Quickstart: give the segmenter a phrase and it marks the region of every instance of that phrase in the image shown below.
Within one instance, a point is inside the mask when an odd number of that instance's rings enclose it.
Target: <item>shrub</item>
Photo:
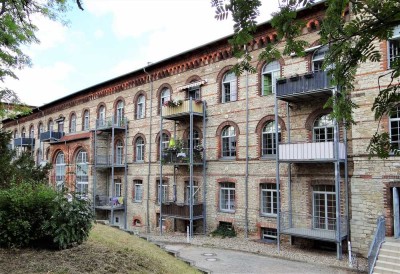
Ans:
[[[92,212],[88,202],[74,198],[70,203],[65,197],[63,193],[59,193],[47,186],[40,184],[21,183],[4,190],[0,190],[0,247],[27,247],[29,246],[51,248],[66,248],[70,246],[74,243],[82,243],[87,237],[92,225]]]
[[[236,237],[236,232],[233,227],[231,223],[221,222],[220,222],[217,228],[217,229],[212,232],[211,233],[212,236],[221,236],[222,238],[229,237],[229,238]]]

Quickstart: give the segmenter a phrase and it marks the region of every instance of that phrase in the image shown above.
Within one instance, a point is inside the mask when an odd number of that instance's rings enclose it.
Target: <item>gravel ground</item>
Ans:
[[[249,252],[257,254],[292,260],[336,267],[344,268],[363,272],[367,271],[367,259],[357,256],[355,259],[354,268],[349,268],[348,254],[343,254],[343,260],[336,260],[336,252],[332,252],[313,249],[307,249],[285,243],[286,242],[281,243],[281,249],[279,253],[278,252],[276,244],[262,242],[250,239],[241,238],[241,237],[223,239],[219,237],[214,237],[199,235],[195,235],[190,244],[206,247],[211,247]],[[142,235],[140,236],[148,237],[149,241],[164,243],[186,243],[186,236],[181,234],[173,234],[169,233],[162,236],[153,234],[148,236]]]

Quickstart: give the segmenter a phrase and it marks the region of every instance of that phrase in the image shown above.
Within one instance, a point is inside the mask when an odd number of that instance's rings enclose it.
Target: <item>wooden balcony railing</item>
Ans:
[[[162,116],[167,118],[170,117],[187,116],[190,112],[190,105],[192,108],[192,112],[196,114],[197,115],[203,115],[203,102],[201,101],[189,100],[185,100],[178,106],[169,106],[171,105],[162,106]]]

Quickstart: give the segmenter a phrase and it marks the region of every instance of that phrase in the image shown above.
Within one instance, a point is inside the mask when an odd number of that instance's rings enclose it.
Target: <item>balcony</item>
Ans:
[[[163,118],[170,119],[176,119],[183,118],[189,115],[191,109],[194,116],[203,116],[203,101],[187,100],[181,102],[181,104],[177,106],[172,104],[162,106],[162,114]]]
[[[112,161],[112,156],[110,155],[96,155],[95,159],[95,163],[96,167],[100,167],[107,168],[114,166],[115,167],[125,167],[125,162],[122,157],[117,157],[119,156],[114,157],[117,159],[114,161]]]
[[[339,236],[336,230],[336,218],[322,218],[318,216],[313,216],[310,214],[303,213],[299,213],[281,212],[280,219],[280,233],[283,234],[305,238],[327,241],[336,242]],[[343,215],[341,218],[340,236],[341,240],[345,239],[347,235],[347,217]]]
[[[190,219],[190,205],[186,204],[175,203],[171,202],[166,202],[168,203],[163,203],[161,209],[163,215],[177,218],[182,219]],[[199,219],[203,218],[203,206],[202,202],[197,204],[193,204],[193,218],[195,219]]]
[[[276,88],[276,97],[279,99],[290,102],[302,101],[306,101],[314,99],[321,97],[326,97],[332,95],[330,80],[330,78],[326,71],[317,71],[319,72],[314,72],[296,76],[297,77],[291,77],[284,80],[278,80]]]
[[[51,131],[47,131],[40,134],[40,141],[42,142],[46,142],[57,141],[63,137],[64,136],[64,132]]]
[[[14,146],[32,146],[32,148],[35,144],[35,139],[33,138],[15,138],[14,141]]]
[[[172,149],[165,149],[162,154],[162,158],[163,164],[180,165],[189,165],[190,163],[190,149],[188,148],[182,148],[178,150]],[[202,165],[203,163],[202,154],[203,156],[202,148],[200,149],[195,149],[194,147],[193,152],[193,164],[196,165]]]
[[[113,116],[105,119],[97,119],[96,122],[96,129],[99,130],[109,130],[114,128],[115,129],[121,129],[121,130],[125,129],[125,128],[127,124],[127,118],[125,117],[119,119],[118,117]]]
[[[279,144],[279,161],[286,162],[331,162],[336,161],[334,146],[334,142],[313,142],[311,143],[295,143]],[[345,157],[345,145],[342,143],[338,143],[339,149],[339,153],[338,157],[337,157],[339,161],[344,161]]]
[[[96,209],[109,210],[113,209],[114,210],[124,210],[124,198],[122,197],[113,197],[102,195],[96,195],[95,202],[95,207]]]

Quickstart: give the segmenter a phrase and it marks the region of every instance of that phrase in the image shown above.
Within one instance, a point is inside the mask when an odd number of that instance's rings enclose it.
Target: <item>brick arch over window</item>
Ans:
[[[81,151],[85,151],[87,154],[87,160],[89,164],[90,162],[90,151],[88,146],[83,144],[77,144],[76,146],[71,149],[73,149],[73,153],[69,156],[71,157],[69,161],[72,163],[76,164],[76,158],[79,152]]]
[[[194,81],[201,81],[201,77],[197,75],[193,75],[191,76],[187,79],[185,83],[188,84]]]
[[[104,107],[105,111],[106,112],[107,112],[107,108],[105,103],[104,102],[100,102],[97,106],[96,111],[96,116],[98,120],[99,118],[99,112],[101,107]]]
[[[133,216],[132,222],[132,226],[136,227],[140,227],[144,225],[144,223],[142,221],[142,217],[138,215],[134,215],[136,216]],[[139,222],[140,224],[137,223]]]
[[[221,69],[217,76],[216,82],[217,84],[218,102],[219,103],[223,102],[222,101],[222,81],[225,74],[229,72],[233,67],[232,65],[228,65],[230,66],[225,66],[225,67]],[[236,88],[237,92],[237,100],[239,97],[239,78],[237,77],[236,85],[238,86]]]
[[[123,117],[125,115],[125,111],[126,105],[124,97],[120,96],[116,98],[113,104],[113,110],[115,111],[113,111],[116,118],[117,112],[117,106],[120,101],[124,102],[123,103],[123,115],[122,113]]]
[[[258,157],[260,157],[262,156],[261,152],[262,140],[262,130],[266,123],[271,122],[275,120],[275,116],[273,115],[268,115],[260,119],[260,120],[257,125],[256,128],[255,132],[257,137],[257,143]],[[278,123],[280,127],[281,133],[281,140],[284,140],[284,133],[286,130],[286,128],[284,120],[280,117],[278,117]]]
[[[265,64],[266,66],[267,62],[265,61],[259,61],[256,67],[257,75],[257,94],[260,95],[262,94],[261,83],[262,85],[262,71]],[[277,61],[280,65],[280,75],[283,75],[283,71],[285,64],[284,60],[285,59],[281,58],[277,60],[273,60],[270,62]]]
[[[312,132],[315,120],[319,117],[324,115],[329,114],[332,112],[332,109],[328,108],[329,109],[324,109],[320,108],[315,110],[307,117],[305,124],[305,128],[308,130]]]
[[[308,55],[307,53],[305,57],[307,64],[307,71],[311,72],[312,70],[312,58],[314,54],[315,50],[313,51],[308,52]],[[320,40],[318,40],[320,39],[316,40],[312,43],[311,43],[309,47],[311,47],[309,48],[315,47],[321,44]]]
[[[57,149],[52,153],[51,158],[51,162],[53,165],[53,169],[54,169],[56,165],[55,166],[56,162],[56,158],[59,153],[63,153],[64,155],[64,161],[67,165],[68,161],[68,158],[66,152],[65,152],[61,149]],[[45,155],[46,154],[49,148],[48,147],[46,151]],[[48,158],[47,160],[49,160]]]
[[[217,144],[217,157],[220,158],[222,157],[222,142],[221,138],[223,129],[228,126],[233,126],[235,130],[236,140],[236,159],[240,158],[239,157],[239,137],[240,133],[238,125],[235,122],[231,121],[225,121],[219,125],[216,131],[216,138],[218,139]]]
[[[135,95],[133,100],[134,108],[134,119],[138,119],[137,116],[137,106],[138,100],[140,96],[144,96],[145,100],[145,107],[144,112],[146,113],[147,103],[146,105],[147,97],[147,93],[143,90],[138,91]],[[146,114],[145,115],[146,118]]]
[[[137,133],[133,138],[132,142],[133,150],[133,161],[136,161],[136,142],[139,137],[141,137],[143,139],[144,143],[144,152],[143,150],[144,157],[145,159],[146,153],[145,155],[146,147],[146,140],[145,135],[141,133]]]
[[[160,148],[160,142],[159,144],[160,138],[160,132],[158,132],[155,139],[156,149],[157,147],[156,152],[156,158],[158,161],[160,154],[159,152]],[[167,130],[163,129],[162,133],[164,133],[168,135],[169,139],[171,138],[171,133]]]
[[[157,93],[157,114],[160,114],[161,104],[161,93],[163,89],[168,88],[170,91],[170,95],[172,99],[172,87],[171,85],[167,83],[164,83],[158,88]]]
[[[183,134],[183,139],[185,140],[189,139],[189,135],[190,127],[186,128]],[[202,140],[203,139],[203,135],[202,131],[199,127],[195,126],[194,125],[193,130],[197,130],[199,134],[199,138]]]

